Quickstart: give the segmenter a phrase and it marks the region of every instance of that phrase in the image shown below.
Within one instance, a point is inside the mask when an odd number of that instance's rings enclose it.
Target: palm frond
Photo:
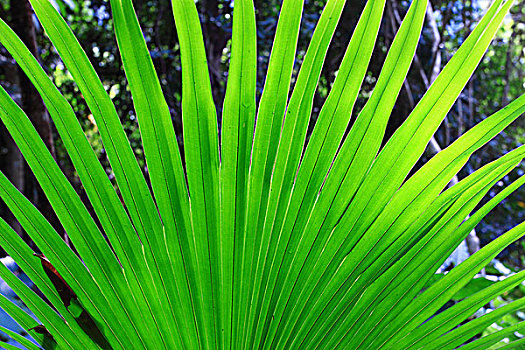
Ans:
[[[49,0],[29,0],[47,34],[74,79],[97,123],[121,199],[97,158],[71,106],[15,33],[0,19],[0,40],[40,92],[82,183],[97,218],[92,217],[21,108],[0,87],[0,116],[31,168],[78,253],[73,252],[42,214],[0,173],[0,196],[43,255],[38,255],[0,218],[0,243],[37,287],[44,300],[0,263],[0,274],[39,320],[0,295],[0,305],[43,349],[452,349],[460,346],[500,317],[525,307],[522,299],[465,323],[482,305],[525,281],[523,271],[481,290],[444,311],[438,311],[503,249],[525,234],[523,223],[496,239],[432,284],[434,273],[468,234],[494,207],[525,183],[523,175],[484,205],[478,206],[488,191],[525,158],[525,146],[516,148],[447,189],[447,185],[475,153],[525,112],[525,94],[468,131],[409,176],[432,137],[466,85],[512,5],[512,1],[496,0],[418,103],[408,118],[388,141],[384,140],[386,126],[415,54],[427,7],[427,0],[413,1],[392,43],[372,95],[357,114],[354,107],[372,55],[384,11],[385,0],[369,0],[357,24],[329,94],[310,135],[307,131],[321,70],[346,1],[328,0],[320,17],[293,87],[290,91],[304,1],[283,0],[261,101],[256,105],[257,43],[254,1],[235,0],[231,58],[220,133],[196,2],[189,0],[171,1],[181,49],[183,100],[184,148],[179,148],[170,112],[131,0],[110,0],[116,36],[140,129],[149,178],[144,177],[119,119],[119,114],[74,33]],[[518,324],[469,343],[464,349],[485,349],[525,326]],[[30,350],[39,347],[10,330],[1,330]],[[523,344],[520,339],[501,349]]]

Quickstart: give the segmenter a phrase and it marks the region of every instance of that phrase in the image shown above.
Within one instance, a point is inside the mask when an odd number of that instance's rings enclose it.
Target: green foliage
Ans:
[[[520,147],[484,166],[448,190],[444,188],[478,150],[525,112],[525,94],[478,124],[409,177],[410,172],[473,73],[513,3],[496,0],[396,133],[381,148],[387,124],[415,53],[427,6],[425,0],[414,0],[390,48],[374,90],[352,124],[351,117],[372,56],[386,1],[369,0],[355,29],[334,82],[308,139],[307,132],[313,101],[327,52],[345,3],[341,0],[327,1],[290,92],[304,1],[283,1],[260,102],[257,106],[257,38],[253,1],[235,1],[229,74],[220,135],[197,9],[193,0],[172,1],[182,64],[183,147],[179,148],[169,108],[131,0],[110,0],[119,50],[140,130],[149,179],[145,178],[111,97],[70,28],[49,0],[31,0],[34,10],[83,98],[99,133],[119,190],[117,194],[71,106],[10,28],[0,20],[0,39],[41,93],[97,217],[92,217],[24,114],[4,89],[0,89],[0,115],[38,180],[77,251],[71,250],[42,215],[0,174],[0,195],[43,254],[38,256],[0,219],[0,243],[45,296],[43,300],[0,263],[0,274],[35,314],[41,326],[10,301],[0,298],[0,305],[45,349],[257,349],[453,349],[483,331],[498,317],[522,308],[525,299],[519,299],[495,311],[457,327],[489,301],[525,281],[525,270],[496,283],[478,283],[473,277],[508,245],[525,235],[525,222],[505,233],[438,280],[429,282],[440,265],[488,212],[525,182],[525,176],[517,179],[482,206],[477,206],[488,191],[525,158],[525,147]],[[524,326],[520,323],[468,343],[467,348],[488,348]],[[462,300],[436,315],[442,306],[454,298]]]

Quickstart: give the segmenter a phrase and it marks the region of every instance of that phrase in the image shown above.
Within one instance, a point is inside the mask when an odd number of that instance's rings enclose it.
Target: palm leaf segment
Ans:
[[[477,125],[408,178],[409,173],[472,74],[513,2],[496,0],[397,132],[381,147],[388,119],[411,63],[421,32],[427,1],[414,0],[392,44],[374,91],[354,122],[350,118],[369,63],[386,0],[369,0],[354,32],[336,78],[308,141],[306,136],[314,96],[326,53],[344,6],[344,0],[328,0],[288,99],[303,4],[300,0],[283,0],[265,85],[258,107],[256,103],[257,61],[255,15],[252,0],[237,0],[234,7],[232,52],[220,139],[198,16],[194,0],[173,0],[173,10],[180,42],[183,77],[184,166],[169,111],[130,0],[111,0],[115,31],[139,123],[152,191],[142,174],[109,96],[70,28],[48,0],[30,0],[35,11],[94,115],[122,198],[118,196],[86,138],[71,106],[11,29],[0,20],[0,40],[35,84],[44,100],[101,224],[97,226],[22,110],[0,88],[0,116],[28,162],[79,254],[72,252],[45,218],[0,174],[0,195],[45,256],[38,256],[0,219],[0,242],[45,296],[45,302],[0,263],[0,274],[31,309],[38,321],[1,296],[0,304],[40,346],[6,331],[28,349],[342,349],[454,349],[506,313],[525,307],[522,299],[459,327],[474,312],[496,296],[525,280],[525,272],[520,272],[477,293],[433,317],[440,308],[501,250],[525,234],[523,223],[492,242],[428,288],[428,281],[444,260],[493,207],[525,182],[523,176],[478,210],[472,212],[490,188],[525,158],[523,146],[483,167],[448,190],[445,186],[475,152],[525,111],[525,95]],[[525,326],[517,325],[470,343],[469,348],[484,349]]]

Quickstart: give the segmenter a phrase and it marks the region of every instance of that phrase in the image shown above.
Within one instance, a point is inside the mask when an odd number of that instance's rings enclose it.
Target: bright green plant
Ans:
[[[486,192],[525,158],[524,146],[483,167],[448,190],[443,189],[471,155],[525,111],[525,95],[480,123],[409,177],[409,173],[481,59],[512,3],[496,0],[400,128],[381,150],[385,127],[414,55],[427,5],[426,0],[414,0],[391,47],[373,92],[345,138],[345,133],[376,39],[386,0],[368,0],[311,136],[306,140],[313,99],[323,62],[345,0],[328,0],[289,98],[289,92],[303,1],[284,0],[262,97],[256,107],[256,32],[252,0],[235,0],[231,62],[219,143],[217,119],[212,97],[198,13],[193,0],[172,1],[180,44],[183,74],[184,165],[176,140],[171,117],[130,0],[110,0],[116,35],[139,123],[151,187],[145,179],[126,138],[117,113],[95,71],[68,26],[48,0],[31,0],[36,14],[76,82],[97,123],[119,189],[120,197],[95,155],[69,105],[28,50],[5,23],[0,21],[0,39],[40,91],[98,218],[99,228],[49,153],[27,117],[4,90],[0,88],[0,115],[31,167],[79,254],[73,253],[42,215],[1,174],[0,194],[44,256],[37,256],[5,222],[0,220],[0,242],[45,296],[45,302],[0,263],[0,274],[34,313],[38,322],[2,296],[0,304],[44,349],[452,349],[464,343],[503,315],[525,307],[524,298],[458,327],[487,301],[525,281],[525,270],[482,289],[435,316],[436,312],[505,247],[525,234],[525,222],[499,237],[436,282],[428,283],[442,262],[493,207],[525,182],[524,176],[475,211]],[[485,349],[525,326],[518,324],[470,343],[464,349]],[[30,349],[38,348],[12,331],[10,335]]]

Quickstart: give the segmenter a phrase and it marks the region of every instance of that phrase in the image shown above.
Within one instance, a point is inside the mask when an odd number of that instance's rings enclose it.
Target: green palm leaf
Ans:
[[[414,0],[392,43],[372,95],[352,123],[353,110],[371,58],[386,1],[369,0],[354,31],[335,80],[311,135],[307,135],[314,97],[327,52],[346,1],[327,0],[293,87],[290,91],[303,5],[299,0],[283,1],[264,87],[258,107],[256,103],[257,51],[254,1],[238,0],[234,4],[232,50],[220,134],[196,3],[190,0],[172,0],[182,60],[184,147],[180,151],[167,104],[131,0],[110,0],[116,36],[139,124],[149,177],[145,177],[137,162],[111,99],[73,32],[49,0],[29,0],[45,30],[74,79],[96,121],[122,201],[86,138],[71,106],[13,31],[0,19],[0,39],[42,96],[97,216],[93,218],[44,145],[33,125],[4,89],[0,87],[0,116],[34,173],[79,254],[70,249],[42,214],[0,173],[0,196],[44,256],[38,257],[4,221],[0,219],[0,244],[34,283],[45,301],[1,264],[0,275],[32,311],[38,321],[0,295],[0,305],[44,349],[450,349],[458,347],[505,314],[524,308],[523,298],[467,323],[463,322],[486,303],[525,280],[523,271],[480,291],[438,314],[440,309],[503,249],[525,234],[522,223],[489,244],[433,284],[428,284],[437,269],[477,224],[500,202],[525,183],[523,175],[484,205],[477,207],[487,192],[525,158],[525,147],[517,148],[481,168],[449,189],[444,189],[472,155],[525,112],[525,94],[471,129],[410,176],[412,169],[474,71],[513,2],[496,0],[396,133],[381,147],[389,118],[416,51],[428,1]],[[524,326],[519,324],[471,342],[463,348],[486,349]],[[8,329],[4,332],[30,350],[39,348],[31,342]],[[519,340],[501,349],[522,344]]]

